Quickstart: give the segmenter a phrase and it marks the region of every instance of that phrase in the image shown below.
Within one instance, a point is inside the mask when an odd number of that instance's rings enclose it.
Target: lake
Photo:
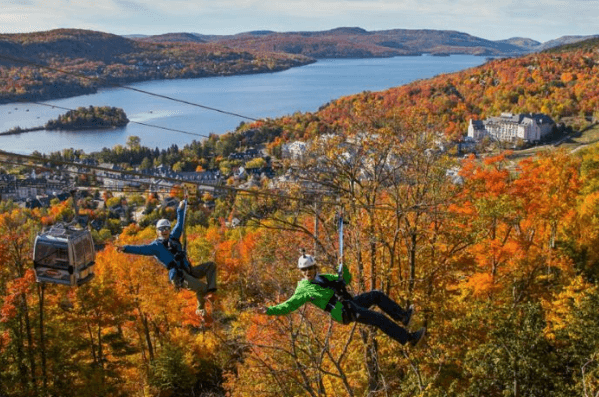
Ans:
[[[57,131],[38,131],[0,137],[0,149],[27,155],[35,151],[49,153],[68,148],[82,149],[87,153],[98,151],[105,147],[111,148],[118,144],[125,145],[129,136],[139,136],[143,146],[163,149],[175,144],[181,148],[194,140],[200,140],[212,133],[221,134],[235,129],[240,123],[250,121],[244,118],[221,113],[196,106],[201,105],[255,119],[274,118],[297,112],[312,112],[333,99],[366,91],[380,91],[414,81],[478,66],[486,62],[484,57],[465,55],[454,55],[447,57],[423,56],[365,59],[331,59],[277,73],[178,80],[166,80],[137,83],[129,86],[145,91],[186,101],[195,105],[186,104],[122,88],[102,89],[98,93],[65,99],[44,101],[44,104],[71,109],[83,106],[111,106],[123,108],[131,122],[125,127],[111,130]],[[28,103],[0,105],[0,131],[6,131],[14,127],[29,128],[40,126],[66,112],[66,110]],[[182,131],[174,132],[135,123],[140,123]]]

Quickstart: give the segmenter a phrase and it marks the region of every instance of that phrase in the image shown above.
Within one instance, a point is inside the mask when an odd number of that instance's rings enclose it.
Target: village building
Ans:
[[[307,152],[308,146],[305,142],[300,141],[296,141],[290,144],[284,144],[282,147],[282,158],[289,158],[293,160],[298,160],[302,158],[305,154]]]
[[[485,120],[470,120],[468,128],[468,139],[478,141],[487,136],[499,141],[510,142],[515,142],[519,139],[528,142],[538,142],[553,131],[555,124],[553,120],[547,115],[543,114],[521,114],[503,113],[498,117],[492,117]]]

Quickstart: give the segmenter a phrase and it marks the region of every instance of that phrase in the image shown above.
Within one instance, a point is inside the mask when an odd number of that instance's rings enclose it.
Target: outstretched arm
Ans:
[[[171,237],[174,238],[178,239],[181,237],[183,230],[185,219],[185,212],[187,204],[186,200],[182,200],[179,204],[178,208],[177,209],[177,223],[175,227],[173,229],[171,233]]]
[[[307,302],[308,298],[304,293],[300,293],[296,290],[293,296],[286,301],[275,306],[269,307],[266,309],[265,314],[272,315],[283,315],[288,314],[296,310],[300,307]]]
[[[142,245],[136,246],[132,245],[118,246],[116,247],[117,251],[121,253],[125,253],[141,255],[156,255],[156,251],[153,244],[148,244],[146,245]]]

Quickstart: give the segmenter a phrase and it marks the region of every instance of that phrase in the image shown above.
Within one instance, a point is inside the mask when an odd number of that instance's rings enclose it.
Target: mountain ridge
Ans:
[[[267,30],[260,30],[227,35],[205,35],[197,33],[179,33],[179,39],[183,41],[194,41],[198,39],[206,42],[223,44],[232,48],[264,51],[283,52],[305,55],[315,58],[384,57],[407,55],[438,54],[467,54],[489,56],[518,56],[592,38],[597,36],[565,36],[543,43],[529,38],[515,37],[503,40],[489,40],[453,30],[413,29],[394,29],[374,31],[368,31],[360,27],[340,27],[322,31],[302,31],[278,32]],[[165,42],[172,41],[172,34],[165,34],[133,38],[137,40],[152,42]]]
[[[330,30],[322,31],[275,32],[269,31],[259,31],[247,32],[231,35],[203,35],[195,33],[178,34],[178,38],[183,42],[190,42],[199,39],[211,43],[216,43],[237,49],[292,53],[312,57],[318,59],[329,58],[392,57],[392,56],[432,54],[465,54],[499,56],[514,56],[529,52],[528,48],[520,47],[511,43],[496,42],[480,38],[459,31],[423,29],[414,30],[404,29],[395,29],[376,31],[368,31],[359,27],[339,27]],[[166,34],[134,39],[146,42],[165,43],[173,40],[172,34]]]
[[[280,33],[261,30],[237,34],[232,36],[204,35],[183,32],[131,39],[126,36],[81,29],[56,29],[51,31],[19,34],[0,34],[0,103],[60,98],[95,92],[100,87],[157,79],[192,78],[274,72],[315,62],[318,58],[362,58],[428,54],[437,55],[463,54],[484,55],[493,58],[510,58],[531,53],[537,42],[523,38],[512,38],[499,43],[456,31],[394,29],[372,32],[356,27],[343,27],[319,32],[302,32]],[[557,39],[547,45],[556,45],[563,41],[574,43],[585,40],[588,36],[568,36],[562,40]],[[58,69],[67,73],[54,73]]]

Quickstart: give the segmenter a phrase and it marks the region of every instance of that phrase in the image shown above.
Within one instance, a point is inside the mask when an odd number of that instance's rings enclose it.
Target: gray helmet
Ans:
[[[315,265],[316,264],[313,256],[305,254],[302,254],[298,260],[298,267],[299,269],[303,269],[311,267]]]
[[[158,229],[159,229],[163,227],[167,227],[170,228],[171,226],[171,224],[169,220],[167,219],[161,219],[157,222],[156,227]]]

